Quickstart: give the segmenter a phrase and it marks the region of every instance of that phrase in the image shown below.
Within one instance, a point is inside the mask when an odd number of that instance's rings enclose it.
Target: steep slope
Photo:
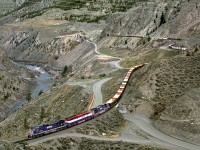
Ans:
[[[104,52],[110,54],[114,54],[117,56],[121,56],[125,59],[121,63],[123,66],[128,67],[142,63],[151,63],[134,74],[137,76],[128,87],[125,95],[122,99],[121,104],[127,108],[130,112],[144,114],[150,117],[154,120],[155,126],[164,133],[183,139],[187,141],[199,143],[199,137],[198,133],[200,128],[199,123],[199,82],[200,64],[199,49],[194,47],[199,45],[199,1],[192,0],[190,1],[182,1],[182,0],[174,2],[169,0],[167,1],[157,1],[158,3],[154,1],[148,2],[145,4],[140,4],[131,9],[126,12],[113,14],[106,20],[108,24],[99,39],[100,49]],[[169,43],[175,43],[192,49],[187,52],[183,52],[175,50],[168,49]],[[136,35],[143,36],[146,38],[136,37],[115,37],[115,35],[120,35],[124,36],[129,35]],[[159,39],[160,38],[168,38],[167,37],[176,38],[180,38],[183,40]]]
[[[15,9],[23,4],[25,0],[1,0],[0,3],[0,8],[1,6],[0,12],[0,16],[5,14]]]
[[[62,119],[87,110],[87,105],[89,104],[90,100],[90,93],[85,89],[79,86],[70,86],[64,85],[60,87],[55,89],[55,88],[48,92],[43,94],[36,100],[32,101],[14,114],[2,122],[0,123],[1,131],[1,139],[18,139],[21,137],[26,138],[28,134],[29,128],[38,125],[42,123],[50,123],[57,120]]]
[[[200,83],[199,85],[200,63],[200,55],[186,56],[182,56],[177,56],[173,58],[164,59],[156,62],[151,63],[139,71],[136,78],[131,80],[131,84],[128,88],[127,95],[123,99],[122,104],[126,106],[129,111],[136,113],[141,113],[151,117],[155,122],[155,126],[160,130],[166,133],[188,141],[199,143],[199,128],[200,130],[199,121],[199,91]]]
[[[5,5],[8,6],[2,9],[2,13],[3,19],[0,19],[0,24],[2,23],[9,22],[18,21],[35,17],[44,14],[46,18],[59,19],[63,19],[72,21],[91,22],[97,22],[100,20],[105,20],[108,16],[114,12],[119,11],[125,11],[130,8],[137,2],[139,1],[135,0],[116,0],[112,1],[98,0],[94,2],[93,1],[79,0],[75,1],[71,0],[21,0],[14,1],[10,0],[8,1],[4,1],[1,3]],[[139,0],[143,2],[148,0]]]
[[[140,4],[130,9],[126,12],[117,13],[112,15],[106,20],[108,24],[103,33],[103,36],[110,35],[110,36],[119,35],[125,36],[128,35],[133,35],[147,37],[151,37],[152,39],[161,38],[173,37],[174,38],[183,38],[186,40],[181,43],[189,47],[197,45],[199,41],[198,40],[199,32],[194,31],[198,30],[199,18],[199,11],[200,13],[199,1],[195,0],[186,1],[180,0],[174,2],[170,0],[162,1],[153,1],[149,2]],[[126,43],[126,47],[135,48],[137,45],[133,41],[134,38],[129,38]],[[138,41],[136,37],[135,41]],[[117,47],[117,41],[115,44]],[[192,36],[191,31],[193,31]],[[187,36],[182,36],[185,34]],[[186,34],[186,33],[190,33],[191,34]]]
[[[94,23],[92,24],[80,23],[71,23],[66,21],[48,20],[43,20],[39,21],[35,20],[31,20],[29,21],[12,24],[6,26],[2,26],[0,31],[2,34],[2,38],[0,39],[0,43],[2,43],[2,47],[6,49],[9,57],[16,61],[20,61],[29,62],[37,64],[45,64],[49,66],[60,67],[68,66],[72,68],[73,74],[78,74],[79,77],[83,76],[87,77],[95,75],[94,72],[98,71],[97,76],[101,73],[106,71],[105,69],[99,70],[101,68],[107,68],[102,66],[108,66],[105,62],[108,60],[101,60],[96,58],[99,58],[95,56],[95,47],[94,43],[89,42],[91,37],[91,39],[96,39],[106,25]]]
[[[26,94],[30,88],[29,86],[30,82],[24,79],[27,75],[24,68],[19,68],[15,67],[13,63],[9,60],[4,50],[0,49],[0,106],[0,121],[1,121],[7,117],[10,107],[11,108],[21,99],[26,97]]]
[[[94,2],[82,1],[65,1],[43,0],[35,4],[25,3],[15,11],[16,14],[12,13],[0,18],[0,24],[7,22],[18,22],[12,24],[1,26],[0,43],[10,57],[15,60],[26,61],[30,61],[34,63],[40,63],[56,67],[70,66],[72,72],[69,79],[76,82],[76,79],[93,78],[112,75],[110,73],[116,69],[108,64],[110,58],[103,56],[99,56],[95,54],[95,43],[90,42],[90,38],[95,41],[103,52],[118,56],[125,59],[120,63],[125,67],[130,67],[142,63],[148,62],[149,64],[135,72],[130,84],[123,97],[121,103],[130,113],[139,113],[149,116],[153,121],[155,126],[164,133],[183,139],[187,141],[199,143],[200,118],[199,113],[199,92],[200,56],[199,48],[194,48],[199,45],[200,22],[199,18],[200,6],[199,0],[179,0],[175,1],[169,0],[154,0],[138,3],[134,0],[117,0],[112,1],[98,0]],[[32,102],[0,124],[2,134],[1,138],[11,139],[26,135],[30,126],[34,126],[46,122],[51,122],[82,111],[86,109],[90,96],[91,92],[79,86],[64,86],[59,88],[53,89],[49,93],[45,93],[37,100]],[[75,130],[78,132],[89,134],[96,130],[95,135],[101,135],[105,129],[107,135],[112,135],[111,123],[116,125],[115,133],[119,134],[120,128],[126,124],[121,114],[117,111],[114,115],[110,114],[84,126]],[[110,98],[118,87],[119,79],[118,76],[105,85],[104,93],[107,92],[103,97]],[[175,42],[188,48],[186,52],[173,50],[169,50],[168,45]],[[3,78],[17,82],[6,71]],[[115,37],[115,35],[136,35],[141,37]],[[15,89],[20,89],[25,87],[22,85],[16,85],[11,93],[14,94]],[[85,22],[99,22],[90,24],[84,23],[76,23],[76,21]],[[2,60],[1,70],[5,70],[5,65]],[[1,85],[5,85],[5,80],[2,80]],[[2,94],[4,99],[7,94]],[[44,20],[47,18],[56,20]],[[106,19],[106,22],[100,21]],[[19,22],[27,19],[27,21]]]
[[[2,37],[0,41],[7,52],[9,57],[16,60],[27,61],[29,61],[47,63],[47,65],[50,61],[52,64],[55,63],[56,59],[61,55],[67,51],[72,49],[78,44],[72,35],[67,38],[55,38],[59,35],[69,31],[65,31],[62,33],[57,33],[53,30],[57,27],[57,32],[61,32],[62,30],[66,30],[62,25],[63,23],[52,22],[52,24],[49,20],[49,24],[41,24],[38,22],[28,22],[23,24],[15,25],[3,26],[1,29]],[[31,27],[31,23],[35,23],[35,27]],[[56,26],[56,24],[58,24],[61,26]]]

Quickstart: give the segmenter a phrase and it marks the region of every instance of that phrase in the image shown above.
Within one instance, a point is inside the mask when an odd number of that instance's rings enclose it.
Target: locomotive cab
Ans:
[[[28,139],[32,139],[33,138],[33,134],[32,127],[29,131],[28,135]]]
[[[32,139],[32,136],[29,132],[28,137],[28,139]]]

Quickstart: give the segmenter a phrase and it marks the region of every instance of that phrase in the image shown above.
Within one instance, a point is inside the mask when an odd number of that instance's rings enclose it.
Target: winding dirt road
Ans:
[[[123,131],[120,137],[116,138],[110,138],[98,137],[86,135],[75,133],[70,133],[66,130],[55,133],[42,137],[28,141],[27,142],[29,146],[35,145],[46,141],[52,139],[62,137],[83,137],[96,140],[113,141],[121,141],[134,143],[151,145],[156,146],[172,149],[181,150],[200,150],[200,146],[198,145],[193,144],[174,138],[163,133],[157,130],[152,124],[150,120],[146,117],[141,115],[135,114],[136,115],[130,114],[124,114],[125,119],[127,119],[131,124],[128,125],[134,125],[134,129],[136,128],[140,128],[144,133],[148,135],[146,138],[142,137],[141,135],[137,136],[131,133],[130,129],[129,128],[124,130]],[[102,97],[101,88],[102,84],[111,79],[112,78],[106,78],[104,79],[99,81],[94,84],[93,89],[96,98],[95,99],[95,103],[94,101],[93,107],[95,107],[100,104],[102,104]],[[95,48],[95,52],[100,55],[102,54],[98,52],[98,48],[96,44],[92,42],[88,41],[89,42],[94,44]],[[115,65],[116,67],[121,69],[120,65]],[[117,63],[120,61],[116,62]]]
[[[177,139],[167,135],[159,131],[153,126],[151,122],[147,117],[140,115],[137,114],[133,115],[132,114],[130,115],[125,114],[124,117],[128,120],[136,125],[148,134],[155,138],[166,142],[172,145],[173,145],[177,146],[176,149],[180,149],[178,147],[182,147],[182,149],[195,150],[200,150],[200,146]],[[117,57],[118,61],[111,61],[110,64],[114,65],[116,68],[121,69],[125,69],[120,66],[119,63],[122,59],[123,58],[118,58]],[[98,48],[96,44],[97,43],[91,42],[95,47],[95,51],[98,55],[102,55],[102,54],[98,52]],[[99,91],[95,91],[93,92],[97,94],[99,93],[100,95],[103,93],[99,92],[102,89],[99,89]],[[133,140],[133,139],[134,138],[130,139]]]
[[[114,66],[119,69],[130,69],[128,68],[124,68],[119,65],[120,61],[124,60],[123,59],[118,57],[109,56],[110,58],[114,58],[117,60],[113,61],[109,61],[109,65],[110,63],[113,67]],[[92,42],[87,40],[87,42],[88,42],[94,45],[95,47],[95,53],[99,55],[103,55],[105,54],[103,54],[98,51],[98,47],[96,43]],[[106,56],[108,56],[108,55],[104,55]]]
[[[149,119],[145,116],[137,114],[130,114],[132,115],[125,114],[124,117],[128,120],[136,125],[144,131],[153,137],[160,139],[164,141],[173,145],[175,145],[179,147],[182,147],[182,149],[195,150],[200,150],[200,145],[197,145],[180,140],[167,135],[159,131],[154,127]]]
[[[92,108],[96,107],[101,104],[103,104],[103,99],[101,89],[102,85],[109,80],[113,78],[105,78],[95,83],[93,86],[94,100],[94,104],[93,102]]]
[[[32,146],[45,142],[49,140],[52,140],[56,138],[60,138],[65,137],[63,138],[69,137],[84,138],[82,137],[94,140],[105,141],[110,141],[114,142],[119,141],[119,142],[123,141],[124,142],[128,142],[136,144],[142,144],[155,146],[156,145],[160,147],[168,148],[172,149],[176,148],[178,150],[183,150],[182,148],[178,148],[175,146],[169,144],[162,141],[158,142],[152,140],[152,141],[147,140],[140,138],[130,138],[130,136],[123,136],[116,138],[112,138],[100,137],[87,135],[76,133],[69,133],[65,130],[60,132],[59,132],[49,135],[45,136],[45,138],[43,137],[37,138],[30,141],[27,141],[28,146]]]

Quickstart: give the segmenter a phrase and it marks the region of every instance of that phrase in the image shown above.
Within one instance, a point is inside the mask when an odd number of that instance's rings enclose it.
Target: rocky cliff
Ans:
[[[101,56],[96,56],[94,50],[95,46],[91,40],[97,43],[99,50],[103,53],[124,58],[120,63],[123,67],[130,67],[139,64],[150,63],[133,74],[135,78],[132,78],[121,103],[131,113],[140,113],[148,116],[153,120],[155,127],[165,133],[187,141],[199,143],[199,119],[199,89],[200,59],[199,55],[200,29],[200,4],[198,0],[154,0],[148,1],[124,0],[114,1],[98,0],[94,2],[82,1],[77,2],[71,1],[55,1],[51,0],[47,1],[42,0],[32,4],[28,0],[15,10],[16,15],[10,13],[0,19],[0,24],[11,23],[0,26],[0,43],[9,57],[15,60],[28,61],[35,63],[42,63],[50,66],[59,67],[69,66],[73,69],[69,79],[76,82],[77,79],[94,79],[99,78],[101,74],[109,76],[116,69],[108,63],[111,57]],[[7,139],[12,133],[13,137],[22,136],[26,134],[28,130],[24,126],[25,118],[32,118],[28,120],[29,126],[33,126],[42,122],[54,121],[71,113],[67,109],[69,108],[74,109],[74,113],[85,109],[81,107],[77,109],[67,103],[75,102],[79,103],[80,97],[74,97],[70,100],[71,95],[76,95],[78,89],[84,101],[84,107],[88,102],[88,95],[91,93],[79,87],[56,87],[59,89],[53,89],[51,93],[46,93],[40,97],[37,101],[26,106],[27,113],[21,110],[5,121],[1,125],[3,134]],[[175,50],[169,48],[170,43],[186,48],[186,51]],[[53,112],[60,111],[61,106],[64,111],[59,115]],[[114,83],[109,83],[110,85],[105,90],[113,88]],[[1,70],[5,70],[5,66],[3,62],[0,66]],[[13,131],[13,120],[17,129]],[[47,115],[41,116],[42,109]],[[61,98],[67,98],[67,101],[62,102]],[[116,79],[109,82],[115,82],[120,82]],[[106,97],[114,96],[106,93]],[[32,105],[37,105],[40,107],[36,108]],[[2,81],[3,86],[6,81]],[[23,133],[19,132],[23,129]]]
[[[141,36],[155,38],[165,38],[169,37],[176,38],[183,38],[187,39],[185,43],[188,46],[194,46],[198,44],[197,38],[192,42],[191,40],[199,35],[199,32],[194,32],[198,30],[198,29],[199,20],[200,16],[199,17],[200,9],[198,0],[193,0],[189,1],[181,0],[174,2],[170,0],[166,1],[153,1],[145,3],[139,4],[136,6],[123,13],[117,13],[110,16],[107,20],[108,25],[104,31],[104,35],[108,35],[112,36],[117,35],[123,35],[121,36],[132,35]],[[194,28],[197,29],[193,32]],[[191,35],[192,30],[193,34]]]

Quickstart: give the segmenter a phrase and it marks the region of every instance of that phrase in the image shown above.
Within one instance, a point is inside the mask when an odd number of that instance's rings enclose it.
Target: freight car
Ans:
[[[182,46],[175,46],[175,43],[172,44],[171,43],[168,47],[171,49],[180,50],[184,51],[188,49]]]
[[[114,96],[114,97],[109,100],[110,101],[105,102],[111,106],[109,107],[112,107],[116,105],[118,103],[124,92],[129,80],[130,80],[131,75],[133,72],[134,71],[138,69],[139,68],[144,66],[144,64],[140,65],[138,65],[130,69],[129,70],[124,79],[121,85],[120,86],[120,87],[117,92]]]

